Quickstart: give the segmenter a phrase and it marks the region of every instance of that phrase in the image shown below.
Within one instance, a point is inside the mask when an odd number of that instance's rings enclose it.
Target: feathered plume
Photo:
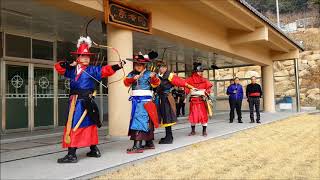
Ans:
[[[90,37],[89,36],[85,37],[82,36],[78,39],[77,48],[81,47],[80,46],[80,44],[84,43],[88,44],[89,49],[92,45],[92,41]]]

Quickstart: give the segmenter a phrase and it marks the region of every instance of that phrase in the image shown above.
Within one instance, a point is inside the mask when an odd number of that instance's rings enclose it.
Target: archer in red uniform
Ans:
[[[90,61],[90,56],[95,55],[89,51],[92,43],[90,37],[80,37],[77,46],[78,48],[76,52],[70,52],[78,58],[72,62],[61,61],[56,63],[55,68],[57,72],[70,80],[70,90],[69,107],[68,109],[69,113],[67,123],[64,132],[62,144],[63,148],[68,148],[68,153],[65,157],[58,159],[58,163],[77,163],[76,149],[82,147],[90,147],[90,152],[86,153],[88,157],[100,157],[101,154],[97,146],[98,142],[98,137],[97,126],[100,127],[101,125],[99,118],[98,108],[97,107],[93,100],[93,93],[95,89],[95,82],[112,75],[118,70],[122,68],[122,64],[99,66],[95,66],[89,65]]]
[[[190,77],[186,79],[186,82],[198,90],[194,91],[191,91],[187,88],[185,93],[190,94],[190,109],[189,120],[191,124],[191,128],[192,130],[189,136],[192,136],[196,134],[195,130],[195,126],[197,123],[201,123],[203,128],[202,136],[207,136],[207,133],[206,128],[207,130],[208,117],[207,104],[204,97],[207,95],[205,94],[210,94],[212,85],[207,79],[202,76],[203,75],[203,71],[202,64],[200,63],[194,63],[193,73]]]

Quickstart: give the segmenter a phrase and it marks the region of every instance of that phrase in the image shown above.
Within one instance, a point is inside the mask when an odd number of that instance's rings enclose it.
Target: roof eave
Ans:
[[[304,47],[303,47],[290,37],[284,33],[281,29],[272,22],[265,16],[258,11],[248,3],[244,0],[237,0],[240,4],[251,12],[256,16],[265,22],[272,28],[278,32],[284,37],[291,42],[295,46],[302,51],[304,51]]]

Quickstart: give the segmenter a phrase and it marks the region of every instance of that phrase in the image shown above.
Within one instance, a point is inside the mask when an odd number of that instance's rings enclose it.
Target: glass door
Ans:
[[[53,75],[53,69],[51,68],[34,67],[33,93],[34,107],[34,127],[38,127],[53,126],[54,124],[54,96]]]
[[[66,124],[67,120],[67,116],[68,110],[67,112],[69,98],[70,86],[70,80],[64,77],[65,76],[58,75],[58,124],[59,126],[63,126]]]
[[[28,105],[29,89],[28,78],[29,80],[28,73],[28,66],[12,65],[8,64],[6,67],[6,81],[5,102],[6,116],[5,125],[5,129],[10,130],[15,129],[28,128],[28,116]]]

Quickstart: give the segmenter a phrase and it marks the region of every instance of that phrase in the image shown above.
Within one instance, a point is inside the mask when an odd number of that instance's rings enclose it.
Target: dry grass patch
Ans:
[[[320,179],[320,115],[303,115],[294,117],[284,120],[237,133],[230,137],[225,139],[214,139],[192,145],[181,150],[161,154],[142,163],[131,165],[109,173],[104,176],[99,177],[96,179],[281,179]]]

